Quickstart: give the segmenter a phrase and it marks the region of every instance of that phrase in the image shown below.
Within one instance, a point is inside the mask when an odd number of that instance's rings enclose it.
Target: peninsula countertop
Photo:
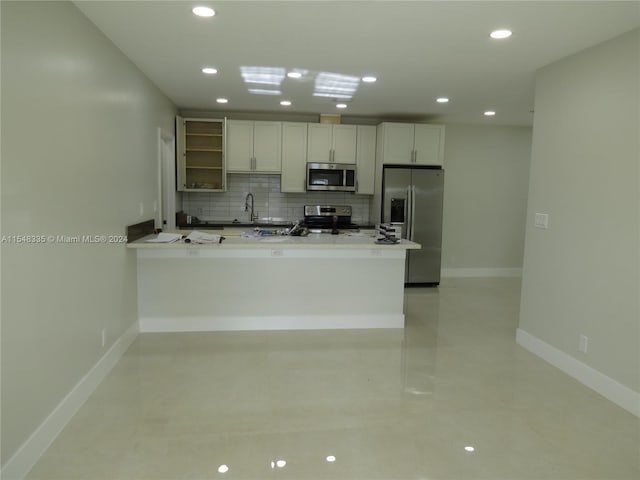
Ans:
[[[375,234],[366,232],[354,233],[344,233],[336,235],[326,234],[310,234],[306,236],[271,235],[263,235],[252,237],[242,236],[240,231],[225,230],[223,235],[224,239],[221,243],[208,243],[204,244],[186,243],[182,240],[170,243],[154,243],[146,241],[157,236],[153,235],[147,236],[128,244],[126,248],[139,249],[182,249],[186,248],[209,249],[222,249],[226,250],[237,249],[363,249],[398,250],[421,249],[420,244],[404,239],[395,244],[382,244],[376,243]]]

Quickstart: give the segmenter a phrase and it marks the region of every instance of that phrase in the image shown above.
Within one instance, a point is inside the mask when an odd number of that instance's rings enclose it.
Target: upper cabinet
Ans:
[[[357,125],[357,150],[356,154],[357,160],[357,164],[356,181],[357,185],[356,194],[366,194],[370,195],[374,194],[375,180],[376,126],[371,126]]]
[[[224,120],[216,119],[183,118],[178,116],[176,120],[177,174],[177,190],[182,191],[215,191],[219,192],[225,190],[224,140]]]
[[[226,133],[227,137],[226,148],[226,168],[229,173],[281,173],[282,137],[282,122],[259,121],[227,120]]]
[[[308,126],[307,158],[307,162],[320,163],[329,163],[331,162],[356,164],[357,127],[353,125],[329,124],[310,124]]]
[[[292,193],[304,193],[306,190],[306,168],[307,146],[307,124],[296,122],[282,122],[282,162],[281,185],[281,192]]]
[[[444,157],[444,126],[440,125],[396,123],[385,122],[378,125],[377,138],[377,153],[383,164],[413,164],[442,166]]]

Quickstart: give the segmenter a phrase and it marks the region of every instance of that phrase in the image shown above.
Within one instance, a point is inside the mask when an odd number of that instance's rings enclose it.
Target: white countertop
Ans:
[[[404,239],[396,244],[375,244],[375,234],[366,232],[355,234],[341,234],[337,235],[325,234],[310,234],[304,237],[294,236],[283,236],[271,235],[249,238],[240,236],[240,231],[223,230],[214,234],[222,234],[224,240],[219,244],[197,244],[180,241],[172,243],[151,243],[144,241],[157,236],[150,235],[128,244],[126,248],[141,249],[182,249],[187,248],[210,249],[349,249],[368,249],[397,250],[420,249],[421,245]]]

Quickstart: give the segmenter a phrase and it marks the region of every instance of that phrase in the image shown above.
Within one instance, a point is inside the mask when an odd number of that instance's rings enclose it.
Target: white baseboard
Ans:
[[[1,471],[0,478],[7,480],[19,480],[25,477],[34,465],[93,392],[115,365],[139,333],[137,321],[123,334],[74,387],[56,407],[51,413],[7,462]]]
[[[522,277],[522,268],[443,268],[441,271],[441,277]]]
[[[371,328],[404,328],[404,314],[368,314],[366,315],[313,315],[271,316],[203,316],[156,318],[139,318],[140,333],[163,332],[223,331],[258,330],[297,330],[320,329],[348,329]]]
[[[640,418],[640,394],[569,355],[523,330],[517,328],[516,340],[519,345],[551,364],[619,406]]]

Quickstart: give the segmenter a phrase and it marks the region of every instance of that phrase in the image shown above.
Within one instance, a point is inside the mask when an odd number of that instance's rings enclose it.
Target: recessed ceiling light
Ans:
[[[449,102],[449,98],[445,97],[440,97],[436,99],[436,102],[441,103],[447,103]]]
[[[221,473],[225,473],[229,471],[229,467],[228,466],[223,464],[218,467],[218,472]]]
[[[334,462],[336,461],[336,457],[334,455],[330,455],[326,457],[326,461],[329,462]]]
[[[285,106],[291,106],[292,102],[287,100],[282,100],[280,103],[280,105]]]
[[[465,451],[470,452],[474,452],[475,450],[476,449],[472,446],[465,446],[464,449]]]
[[[204,67],[206,68],[202,68],[202,72],[206,74],[217,74],[218,72],[219,71],[215,68],[211,67]]]
[[[489,111],[485,111],[484,114],[486,116],[495,116],[496,114],[496,112],[491,110],[487,110]]]
[[[192,12],[196,15],[202,17],[211,17],[215,15],[215,11],[212,8],[203,6],[197,6],[192,9]]]
[[[291,78],[298,79],[302,77],[302,73],[301,72],[293,71],[287,73],[287,77]]]
[[[222,98],[217,98],[216,101],[217,103],[224,104],[228,103],[228,99],[224,98],[220,97]]]
[[[500,29],[493,31],[490,33],[490,37],[494,39],[504,39],[509,37],[512,35],[512,31],[507,29]]]
[[[362,81],[366,83],[375,83],[377,79],[377,78],[373,76],[364,76],[363,78],[362,76]]]
[[[347,108],[347,104],[345,103],[337,103],[336,106],[336,108],[343,109]]]

